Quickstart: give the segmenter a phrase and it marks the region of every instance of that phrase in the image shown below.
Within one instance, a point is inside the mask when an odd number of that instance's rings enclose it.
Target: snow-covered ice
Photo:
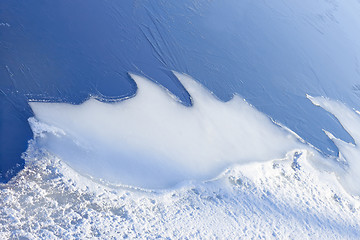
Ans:
[[[25,154],[26,168],[8,183],[0,186],[0,239],[83,239],[87,238],[112,239],[130,238],[151,239],[157,238],[166,239],[225,239],[360,239],[359,162],[360,153],[357,145],[343,142],[324,129],[328,136],[339,147],[340,155],[338,159],[324,157],[280,122],[276,124],[238,96],[226,103],[220,101],[187,76],[176,74],[192,96],[193,107],[185,107],[165,90],[145,79],[132,75],[139,87],[137,94],[134,98],[114,104],[100,103],[93,98],[79,106],[55,103],[31,103],[36,117],[29,119],[34,135]],[[311,102],[334,115],[353,138],[356,144],[360,141],[359,129],[360,117],[357,111],[340,102],[321,97],[308,97]]]

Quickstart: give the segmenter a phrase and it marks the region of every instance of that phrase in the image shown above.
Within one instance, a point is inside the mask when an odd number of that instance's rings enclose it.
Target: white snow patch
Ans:
[[[341,182],[344,186],[350,193],[355,195],[360,196],[360,149],[359,145],[360,141],[360,119],[359,112],[353,109],[348,108],[346,105],[339,101],[335,101],[324,97],[313,97],[308,95],[307,97],[311,100],[313,104],[318,106],[324,109],[334,115],[339,121],[347,132],[352,136],[354,140],[356,145],[342,141],[334,136],[328,131],[324,130],[327,135],[335,144],[338,148],[340,153],[339,160],[346,163],[340,166],[344,168],[335,169],[339,177]]]
[[[116,103],[104,103],[91,99],[80,105],[60,103],[29,102],[38,121],[62,130],[66,134],[54,136],[53,131],[44,130],[45,137],[36,137],[39,146],[58,156],[78,171],[89,176],[107,181],[113,184],[122,184],[151,189],[171,187],[185,180],[194,179],[208,179],[215,176],[231,164],[268,160],[282,157],[290,150],[304,146],[290,133],[276,125],[266,116],[258,111],[237,95],[229,102],[221,102],[200,85],[189,77],[181,74],[175,73],[193,99],[193,107],[186,107],[174,100],[172,96],[162,88],[150,81],[136,75],[132,75],[138,86],[136,96],[128,100]]]

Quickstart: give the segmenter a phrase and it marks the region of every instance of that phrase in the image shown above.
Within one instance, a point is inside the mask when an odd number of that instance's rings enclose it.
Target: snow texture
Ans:
[[[360,237],[360,201],[346,193],[339,184],[334,174],[316,170],[308,161],[313,157],[309,151],[300,149],[288,153],[284,159],[274,160],[262,163],[253,163],[233,166],[225,171],[216,178],[208,181],[189,182],[175,189],[156,191],[147,191],[125,188],[114,188],[97,183],[84,176],[80,175],[59,159],[40,151],[31,144],[27,153],[27,164],[25,169],[9,183],[1,185],[0,196],[0,239],[121,239],[125,238],[154,239],[327,239],[356,239]]]

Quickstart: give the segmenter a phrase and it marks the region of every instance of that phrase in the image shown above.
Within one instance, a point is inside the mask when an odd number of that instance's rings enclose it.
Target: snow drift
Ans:
[[[150,81],[136,75],[132,75],[137,84],[138,89],[135,97],[119,102],[110,104],[91,99],[80,105],[74,105],[62,103],[31,102],[30,104],[37,118],[30,121],[34,132],[41,132],[37,135],[40,146],[55,154],[81,173],[115,184],[122,184],[146,188],[161,188],[173,186],[185,180],[198,179],[207,179],[215,176],[231,164],[253,161],[262,161],[282,157],[290,150],[300,146],[298,141],[293,135],[277,126],[266,116],[255,109],[237,95],[229,102],[222,102],[188,76],[176,74],[181,82],[192,97],[193,107],[187,107],[178,102],[170,92]]]

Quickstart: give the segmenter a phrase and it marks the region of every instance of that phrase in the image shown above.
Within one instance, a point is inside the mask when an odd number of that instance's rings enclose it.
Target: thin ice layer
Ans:
[[[37,120],[49,125],[44,130],[35,120],[31,120],[34,131],[43,131],[42,136],[38,135],[37,139],[40,146],[57,155],[80,172],[96,178],[100,178],[112,183],[129,185],[146,188],[161,188],[168,187],[189,179],[205,179],[213,177],[220,173],[223,169],[232,164],[253,161],[262,161],[282,157],[289,150],[296,148],[300,145],[294,137],[286,131],[273,124],[269,118],[255,109],[238,96],[227,102],[221,102],[196,82],[184,75],[177,74],[179,79],[192,97],[193,107],[187,107],[176,101],[173,96],[159,86],[141,77],[132,75],[138,86],[137,95],[133,98],[117,103],[110,104],[91,99],[80,105],[74,105],[62,103],[52,103],[34,102],[30,103]],[[56,131],[50,130],[51,126],[62,129],[63,133]]]

